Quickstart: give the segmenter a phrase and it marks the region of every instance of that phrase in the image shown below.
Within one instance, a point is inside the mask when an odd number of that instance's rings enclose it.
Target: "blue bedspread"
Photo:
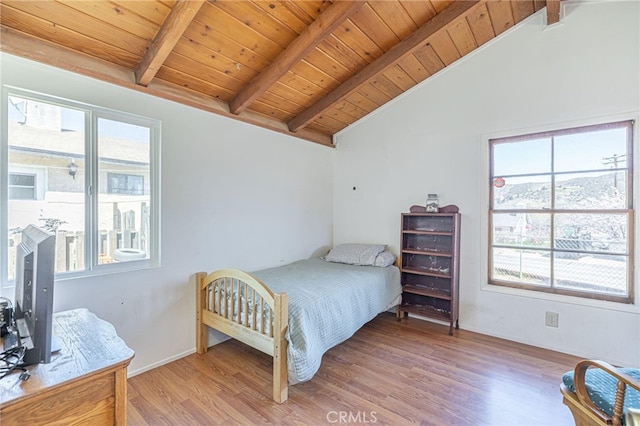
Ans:
[[[313,258],[274,268],[251,272],[275,293],[283,292],[288,294],[289,326],[287,334],[289,384],[310,380],[319,369],[322,357],[327,350],[352,336],[360,327],[380,313],[389,308],[391,303],[401,294],[400,275],[396,267],[355,266],[328,262],[318,258]]]

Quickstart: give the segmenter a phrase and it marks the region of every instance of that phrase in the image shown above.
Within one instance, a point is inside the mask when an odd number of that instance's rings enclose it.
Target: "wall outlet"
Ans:
[[[547,311],[545,314],[545,322],[546,326],[558,328],[559,317],[559,314],[555,312],[551,312]]]

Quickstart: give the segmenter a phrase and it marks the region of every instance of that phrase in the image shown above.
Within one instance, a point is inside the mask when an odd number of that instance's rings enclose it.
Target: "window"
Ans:
[[[489,284],[627,303],[632,303],[633,262],[632,143],[633,121],[612,123],[489,140],[490,158],[489,264]]]
[[[92,273],[122,267],[123,262],[140,261],[128,264],[138,268],[157,264],[158,251],[158,175],[159,123],[154,120],[6,87],[3,91],[2,142],[0,153],[1,169],[10,171],[0,177],[2,200],[0,211],[2,244],[0,254],[4,257],[1,282],[8,282],[14,279],[15,251],[20,239],[20,231],[29,224],[34,224],[56,233],[56,273]]]
[[[108,187],[107,192],[111,194],[119,194],[142,195],[144,191],[144,176],[132,175],[113,173],[107,173]]]
[[[36,174],[9,173],[8,194],[9,199],[15,199],[32,200],[36,199]]]

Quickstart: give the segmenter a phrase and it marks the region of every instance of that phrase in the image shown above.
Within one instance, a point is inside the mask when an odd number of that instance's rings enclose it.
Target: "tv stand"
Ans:
[[[53,314],[53,332],[60,344],[60,351],[51,355],[51,362],[26,367],[32,377],[26,381],[21,381],[18,374],[11,374],[0,380],[0,418],[3,424],[22,424],[37,425],[54,423],[65,424],[93,424],[126,425],[126,410],[127,368],[135,353],[118,337],[112,325],[100,319],[86,309],[78,309]]]

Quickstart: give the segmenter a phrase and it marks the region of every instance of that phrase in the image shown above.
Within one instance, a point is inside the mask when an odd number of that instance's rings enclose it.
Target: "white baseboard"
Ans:
[[[167,358],[157,362],[144,366],[135,370],[129,370],[127,376],[132,377],[145,372],[169,363],[192,354],[196,352],[195,346],[194,348]],[[229,337],[221,333],[215,334],[217,335],[209,336],[208,343],[209,348],[230,339]]]
[[[184,357],[192,354],[196,352],[195,347],[189,350],[164,359],[160,361],[147,365],[135,370],[128,370],[127,377],[129,378],[164,365],[177,360]]]

